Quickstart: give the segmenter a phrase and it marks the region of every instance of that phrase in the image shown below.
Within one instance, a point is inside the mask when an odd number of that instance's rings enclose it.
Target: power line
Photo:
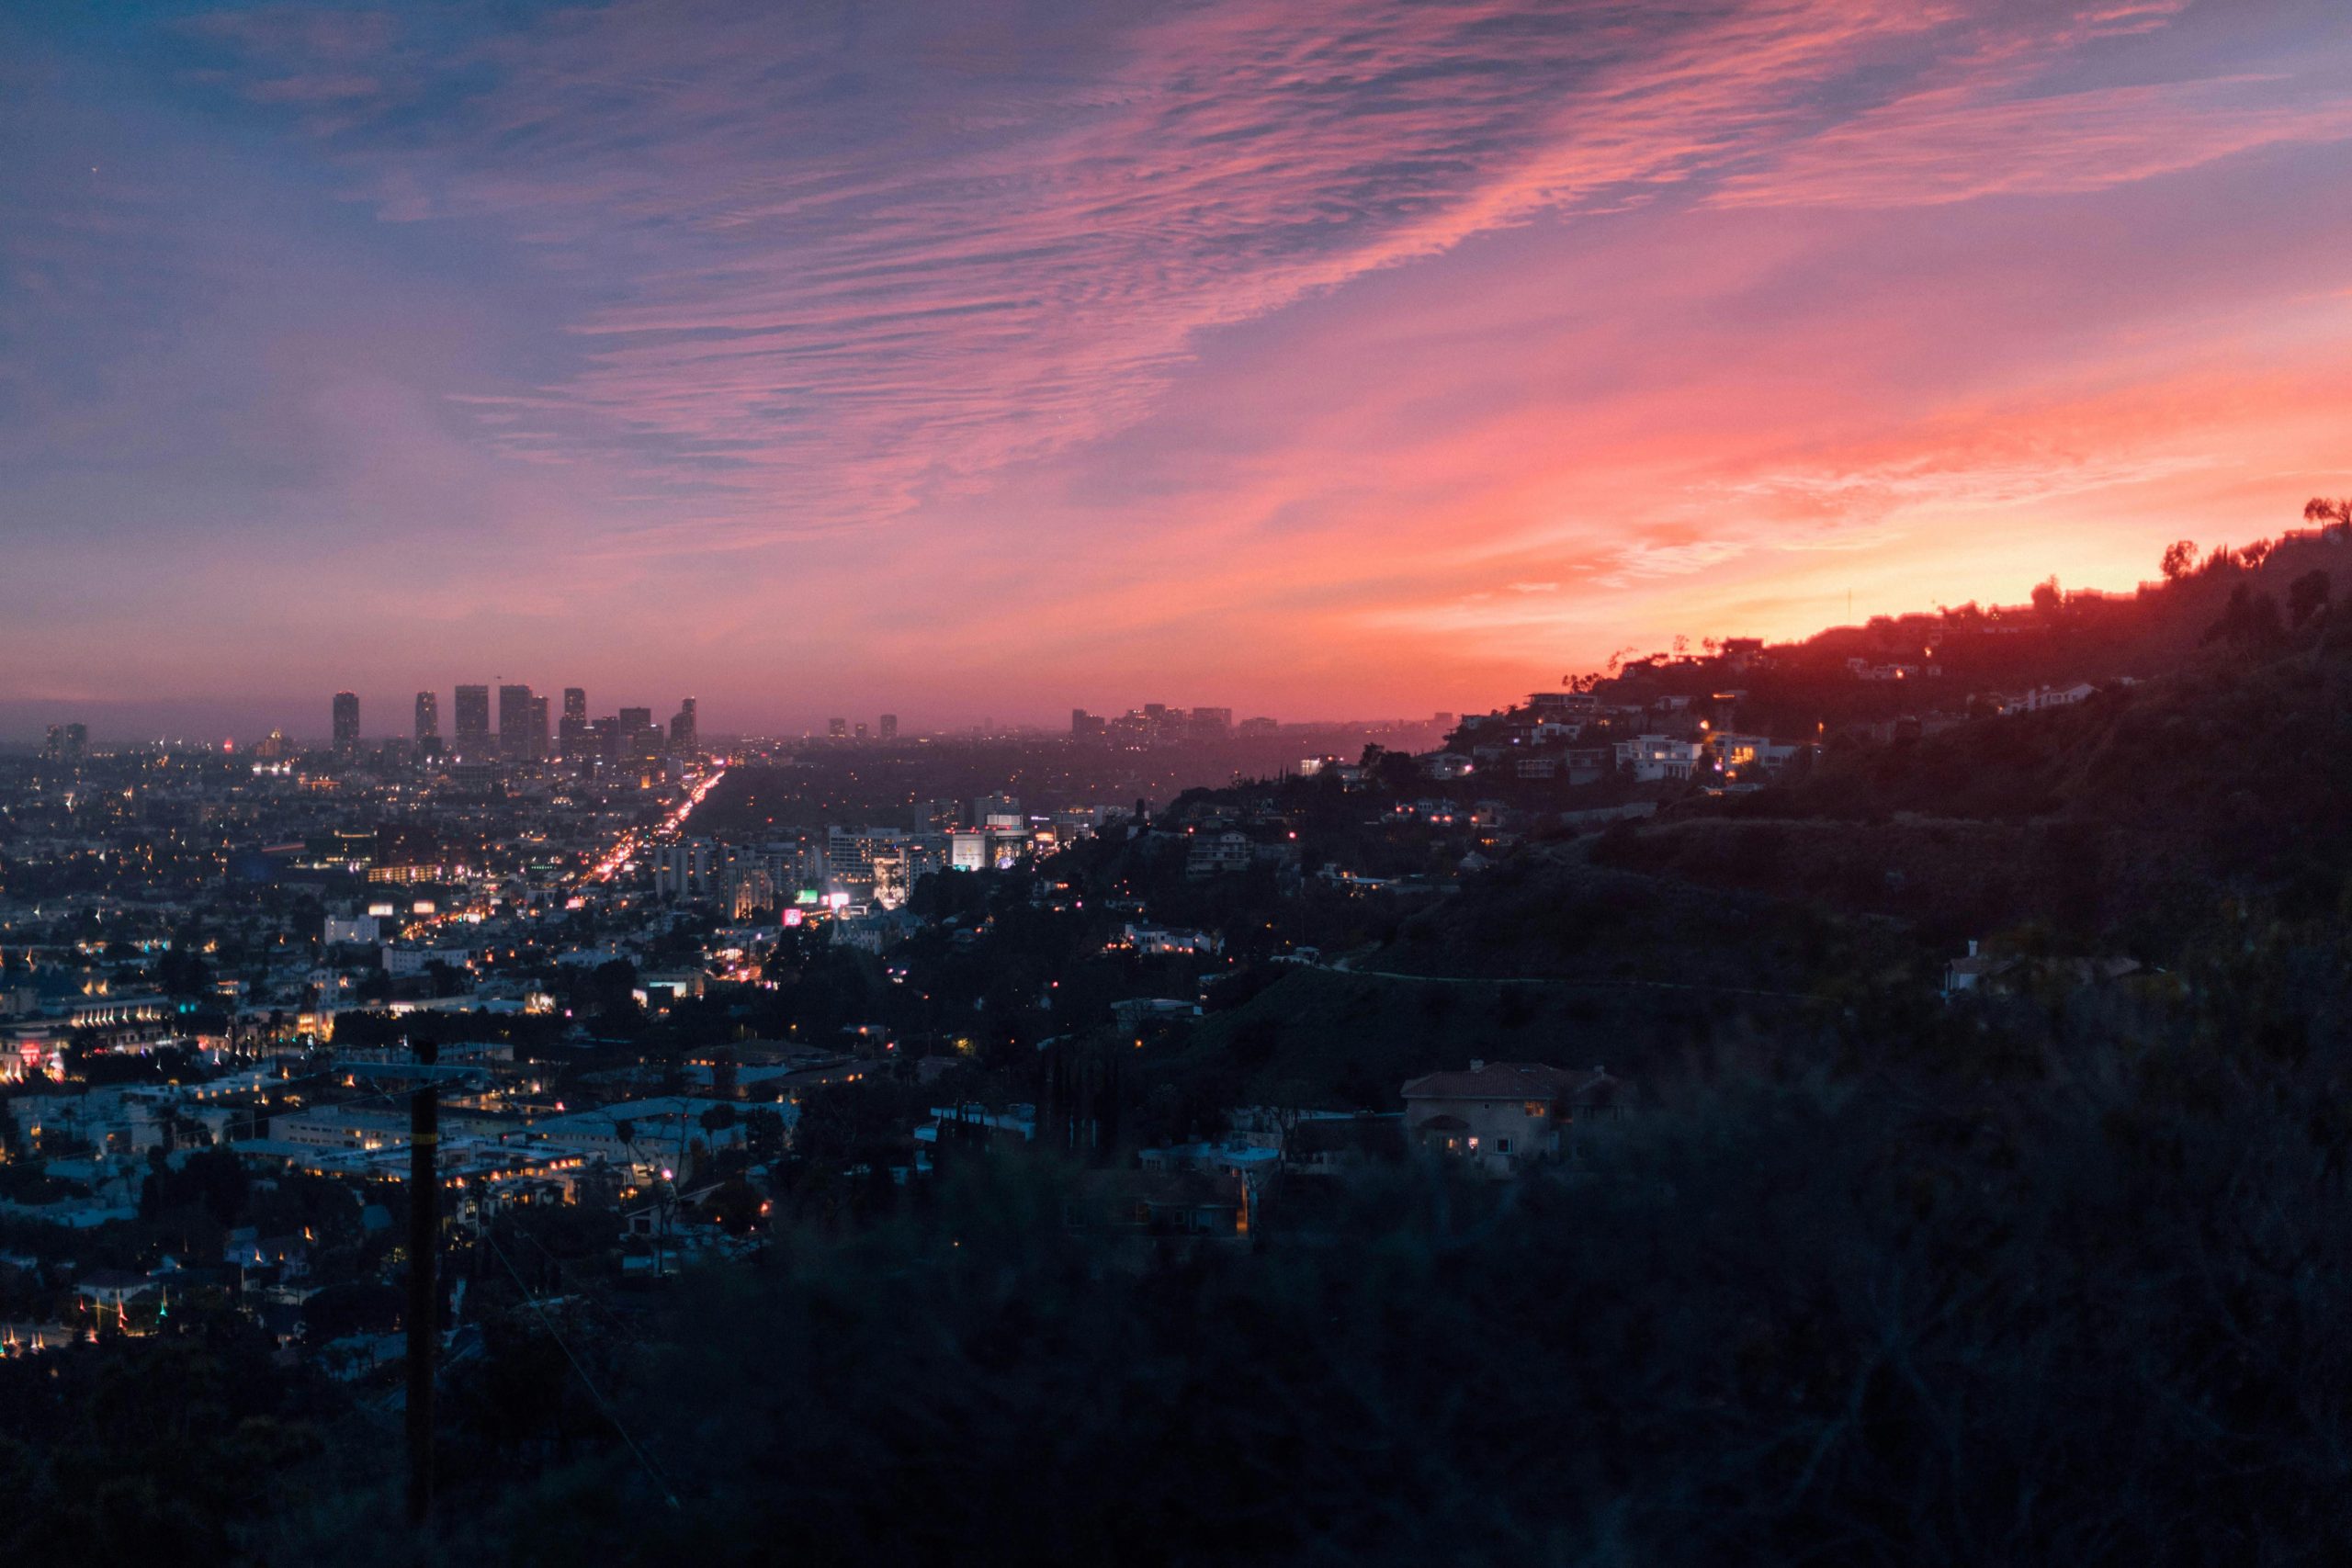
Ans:
[[[498,1258],[592,1396],[598,1408],[663,1495],[665,1501],[673,1511],[682,1507],[673,1489],[628,1429],[546,1312],[543,1303],[529,1288],[512,1261],[486,1225],[479,1234]]]

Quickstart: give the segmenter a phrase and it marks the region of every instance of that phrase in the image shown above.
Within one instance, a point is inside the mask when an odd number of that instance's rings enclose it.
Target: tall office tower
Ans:
[[[854,738],[856,741],[862,744],[868,739],[868,727],[861,721],[854,725]]]
[[[833,717],[829,720],[828,735],[831,739],[846,739],[848,735],[848,722],[845,717]]]
[[[492,759],[490,688],[486,685],[458,685],[454,696],[454,740],[457,756],[467,761],[484,761]]]
[[[437,741],[439,738],[437,694],[432,691],[419,691],[414,699],[414,739],[422,750],[428,741]]]
[[[336,694],[333,701],[333,744],[336,755],[347,758],[356,752],[359,737],[359,703],[356,694],[346,691]]]
[[[509,761],[527,761],[529,753],[528,738],[533,694],[528,684],[508,683],[498,687],[498,716],[499,753]]]
[[[87,727],[80,722],[48,726],[44,746],[44,756],[47,760],[78,765],[84,759],[86,750]]]
[[[562,697],[562,712],[557,726],[557,739],[553,754],[568,761],[578,761],[593,754],[590,742],[591,728],[584,689],[575,686],[564,688]]]
[[[1229,735],[1233,726],[1232,710],[1228,707],[1194,707],[1189,716],[1188,733],[1193,739],[1215,740],[1224,739]]]
[[[712,875],[714,842],[709,839],[692,838],[656,847],[647,857],[652,863],[656,897],[687,897],[706,891]]]
[[[625,707],[619,710],[618,724],[622,757],[628,761],[644,761],[658,756],[660,750],[660,732],[652,721],[652,709],[642,707]]]
[[[526,761],[544,761],[548,755],[549,737],[549,701],[544,694],[534,694],[527,702],[525,741]]]
[[[682,757],[691,756],[698,752],[698,721],[696,699],[689,696],[683,699],[680,709],[671,721],[669,734],[671,754]]]
[[[887,713],[879,716],[879,736],[882,740],[888,741],[896,739],[899,732],[899,720],[897,715]]]

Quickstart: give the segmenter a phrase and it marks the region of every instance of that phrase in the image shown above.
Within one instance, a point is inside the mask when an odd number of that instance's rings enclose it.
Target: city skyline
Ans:
[[[0,471],[0,735],[25,740],[64,716],[109,733],[247,731],[310,709],[315,671],[382,705],[467,672],[549,667],[594,689],[697,690],[738,728],[798,728],[838,709],[1035,722],[1160,684],[1159,671],[1250,712],[1418,712],[1477,701],[1684,634],[1794,635],[1842,618],[1974,598],[2017,602],[2038,578],[2128,588],[2174,537],[2241,543],[2345,479],[2346,212],[2352,17],[2324,4],[1897,6],[1732,0],[1642,10],[1478,1],[1423,6],[1216,2],[1172,13],[1080,7],[795,18],[627,3],[582,10],[39,9],[0,20],[0,134],[5,134]]]
[[[420,688],[395,702],[340,689],[325,700],[325,717],[316,728],[300,720],[278,721],[232,734],[112,732],[80,720],[49,719],[26,741],[0,735],[0,748],[55,744],[68,729],[78,733],[77,744],[135,748],[161,743],[204,748],[220,741],[240,750],[272,738],[350,756],[356,749],[405,741],[421,748],[429,741],[454,761],[553,761],[567,756],[571,746],[592,746],[601,739],[601,725],[626,730],[635,724],[667,735],[685,719],[686,734],[673,738],[672,748],[708,733],[764,739],[819,739],[882,742],[987,732],[1101,739],[1113,719],[1212,723],[1216,735],[1247,734],[1264,725],[1312,728],[1374,723],[1427,724],[1442,730],[1456,716],[1448,709],[1423,715],[1238,715],[1231,706],[1138,702],[1110,715],[1072,707],[1060,722],[983,719],[908,727],[897,711],[865,716],[833,715],[790,728],[705,730],[699,723],[699,699],[687,694],[672,718],[656,726],[653,706],[617,705],[612,714],[594,716],[584,687],[563,687],[560,719],[548,720],[548,695],[526,682],[503,682],[493,684],[460,682],[450,690],[455,712],[466,714],[468,694],[478,694],[479,710],[453,733],[444,731],[439,689]],[[515,694],[509,734],[491,719],[490,701],[501,691]],[[535,718],[548,723],[536,754],[523,743]],[[388,723],[371,718],[389,707],[399,716]]]

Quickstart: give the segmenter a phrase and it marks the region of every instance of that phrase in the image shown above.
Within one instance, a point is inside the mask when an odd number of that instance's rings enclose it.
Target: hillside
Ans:
[[[2219,547],[2199,561],[2171,553],[2163,577],[2123,592],[2065,589],[2052,579],[2027,604],[1939,606],[1826,630],[1781,645],[1706,638],[1704,654],[1657,652],[1599,673],[1570,678],[1611,704],[1679,698],[1710,707],[1725,721],[1724,694],[1736,693],[1736,724],[1786,739],[1809,738],[1907,716],[1967,713],[2038,687],[2154,680],[2206,667],[2217,655],[2277,645],[2325,616],[2338,588],[2352,581],[2352,527],[2338,521],[2233,549]],[[2341,518],[2343,503],[2313,502],[2313,518]],[[1860,678],[1855,666],[1878,670],[1883,678]]]
[[[1648,1077],[1725,1051],[1776,1051],[1781,1043],[1815,1039],[1823,1007],[1804,996],[1775,997],[1640,981],[1453,979],[1301,968],[1232,1011],[1212,1015],[1148,1057],[1147,1075],[1192,1097],[1227,1096],[1229,1103],[1331,1104],[1393,1111],[1406,1079],[1479,1057],[1577,1067],[1604,1066],[1620,1075]]]
[[[1610,863],[1721,887],[1769,889],[1842,908],[1905,916],[1942,937],[2030,919],[2052,923],[2083,939],[2125,936],[2160,948],[2208,915],[2219,896],[2264,900],[2294,916],[2334,908],[2352,846],[2352,628],[2333,627],[2260,661],[2217,660],[2136,688],[2109,691],[2075,707],[1980,719],[1918,740],[1833,752],[1809,776],[1746,798],[1690,803],[1657,825],[1614,836],[1600,852]]]
[[[2075,596],[2030,634],[1982,633],[1977,641],[2010,650],[2007,676],[2085,678],[2092,667],[2145,673],[2067,706],[1975,717],[1891,744],[1839,740],[1773,786],[1744,795],[1694,790],[1648,820],[1575,840],[1523,845],[1436,904],[1407,917],[1346,976],[1293,976],[1196,1031],[1186,1054],[1197,1066],[1221,1061],[1254,1090],[1287,1078],[1363,1090],[1464,1055],[1644,1064],[1743,1040],[1779,1054],[1819,1037],[1828,998],[1933,994],[1944,963],[1973,940],[2000,939],[2010,951],[2129,956],[2150,967],[2172,967],[2242,910],[2289,921],[2331,915],[2343,905],[2352,849],[2352,622],[2311,579],[2352,554],[2337,529],[2222,558],[2132,597]],[[1455,1001],[1432,999],[1428,985],[1474,980],[1548,985],[1459,986]],[[1852,640],[1834,632],[1804,647],[1826,658]]]

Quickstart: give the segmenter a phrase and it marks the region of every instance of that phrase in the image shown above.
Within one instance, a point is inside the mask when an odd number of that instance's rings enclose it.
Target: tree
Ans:
[[[1385,789],[1393,795],[1408,796],[1418,789],[1420,778],[1419,766],[1411,752],[1367,745],[1362,765],[1377,778]]]
[[[759,1224],[765,1203],[758,1192],[741,1174],[725,1179],[706,1201],[706,1212],[711,1220],[730,1235],[746,1235]]]
[[[189,946],[175,943],[158,961],[155,973],[157,983],[166,993],[175,997],[198,996],[210,991],[211,976],[204,959]]]
[[[2194,572],[2197,557],[2197,547],[2193,540],[2180,539],[2168,546],[2162,554],[2161,566],[2163,576],[2167,581],[2176,582],[2185,580]]]
[[[601,964],[591,972],[586,988],[587,998],[599,1016],[609,1024],[625,1027],[641,1022],[643,1013],[635,995],[637,976],[634,965],[626,959],[615,959]]]
[[[2033,608],[2045,622],[2055,623],[2064,608],[2064,595],[2058,580],[2054,575],[2032,588],[2030,598]]]
[[[785,1127],[781,1113],[776,1110],[766,1108],[753,1108],[744,1117],[747,1152],[753,1160],[764,1162],[781,1157],[785,1147]]]
[[[183,1205],[202,1208],[221,1226],[234,1225],[250,1198],[250,1182],[236,1155],[225,1149],[209,1149],[194,1153],[175,1169],[164,1159],[152,1158],[150,1172],[141,1189],[141,1212],[148,1219]]]
[[[2292,626],[2300,629],[2328,605],[2332,583],[2324,570],[2313,569],[2294,579],[2289,586],[2289,615]]]
[[[2278,603],[2269,594],[2252,591],[2247,583],[2240,582],[2234,586],[2222,615],[2205,630],[2201,641],[2208,645],[2222,640],[2234,648],[2276,644],[2284,635]]]
[[[2313,498],[2307,503],[2304,513],[2305,521],[2352,529],[2352,499],[2337,499]]]

